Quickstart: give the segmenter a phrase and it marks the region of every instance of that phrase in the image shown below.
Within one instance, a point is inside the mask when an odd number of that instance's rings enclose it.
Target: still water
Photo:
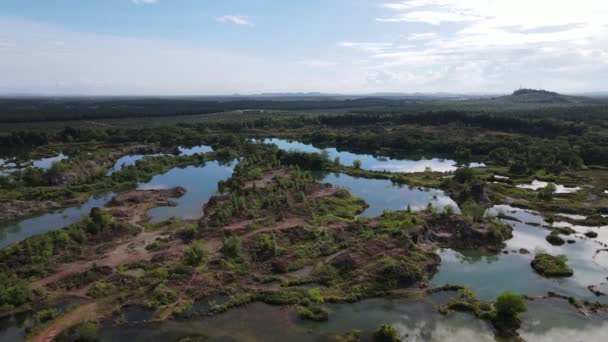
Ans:
[[[58,210],[53,212],[25,219],[15,223],[6,224],[0,227],[0,247],[5,247],[30,237],[48,232],[53,230],[57,230],[81,220],[84,216],[88,215],[91,209],[97,207],[102,207],[111,200],[114,195],[112,192],[104,195],[92,196],[85,202],[81,205]]]
[[[320,153],[323,151],[327,151],[331,160],[339,157],[341,165],[352,166],[355,160],[361,161],[361,168],[365,170],[410,173],[419,172],[423,172],[428,169],[437,172],[454,172],[457,168],[457,163],[453,160],[438,158],[434,158],[428,159],[424,158],[416,159],[396,159],[365,154],[358,154],[345,151],[339,151],[335,148],[320,149],[308,144],[280,139],[267,139],[262,142],[276,145],[281,149],[286,151],[290,150],[311,153]],[[470,167],[482,167],[486,165],[481,163],[472,163]]]
[[[217,193],[217,185],[219,181],[227,179],[232,175],[235,163],[223,164],[216,161],[211,161],[202,166],[191,166],[180,168],[174,168],[163,174],[155,176],[148,182],[139,184],[137,188],[142,190],[153,189],[168,189],[179,186],[184,187],[187,191],[185,195],[175,200],[176,206],[166,207],[159,207],[151,209],[148,213],[151,223],[156,223],[173,217],[181,219],[197,219],[203,216],[203,206],[209,199],[209,198]]]
[[[394,184],[389,180],[360,178],[340,173],[330,173],[324,175],[320,174],[318,179],[322,183],[329,183],[335,186],[347,189],[354,195],[363,199],[370,206],[359,216],[368,217],[373,217],[381,215],[386,210],[405,210],[409,206],[412,211],[419,211],[425,209],[429,203],[439,210],[443,210],[448,206],[454,207],[455,212],[459,212],[458,206],[444,191],[436,189],[420,188],[414,188],[403,185]]]

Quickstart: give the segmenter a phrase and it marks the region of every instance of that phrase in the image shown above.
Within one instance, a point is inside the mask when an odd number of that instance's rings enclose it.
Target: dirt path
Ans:
[[[310,196],[312,198],[318,198],[331,196],[335,195],[338,190],[337,188],[333,187],[325,187],[323,188],[322,188],[317,191]]]
[[[154,241],[158,238],[167,235],[161,232],[143,232],[133,239],[118,246],[107,254],[101,259],[93,261],[80,261],[61,265],[55,273],[49,276],[36,281],[31,284],[33,289],[42,287],[55,282],[68,275],[85,271],[91,268],[95,263],[99,266],[109,266],[114,268],[122,264],[138,261],[149,261],[155,254],[145,249],[148,244]]]
[[[263,188],[269,185],[274,179],[278,177],[289,178],[290,176],[287,170],[282,169],[278,170],[273,170],[266,173],[262,175],[261,179],[251,181],[247,181],[244,186],[245,190],[253,187],[253,183],[258,188]]]
[[[51,342],[64,330],[77,323],[89,320],[94,320],[96,316],[97,303],[93,302],[78,307],[68,312],[64,315],[53,321],[43,329],[35,334],[34,336],[28,338],[27,341],[36,342]]]
[[[262,228],[245,234],[240,237],[243,239],[247,239],[259,234],[267,232],[283,230],[290,229],[301,226],[305,224],[305,219],[298,217],[293,217],[287,219],[272,227]]]

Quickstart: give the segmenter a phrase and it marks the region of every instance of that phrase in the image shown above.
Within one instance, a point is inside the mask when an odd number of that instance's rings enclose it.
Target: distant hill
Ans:
[[[518,89],[510,95],[502,97],[500,99],[516,103],[530,103],[553,104],[558,104],[562,103],[566,104],[587,103],[591,103],[595,102],[594,99],[586,97],[565,95],[555,92],[545,90],[527,89]]]

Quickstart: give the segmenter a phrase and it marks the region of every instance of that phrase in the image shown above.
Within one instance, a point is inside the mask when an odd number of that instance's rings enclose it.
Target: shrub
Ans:
[[[554,256],[544,253],[538,253],[535,257],[531,264],[535,271],[542,275],[546,277],[569,277],[573,275],[573,271],[567,264],[567,257],[564,255]]]
[[[300,318],[308,320],[321,321],[327,321],[331,312],[328,308],[321,305],[316,304],[312,304],[308,306],[298,306],[298,314]]]
[[[99,326],[97,322],[88,321],[77,324],[67,329],[62,332],[57,336],[56,341],[63,342],[71,341],[86,342],[94,342],[99,340]]]
[[[224,256],[230,259],[239,260],[243,259],[243,252],[241,240],[236,236],[232,235],[224,239],[223,244],[220,251]]]
[[[551,244],[556,246],[560,246],[564,244],[565,244],[565,240],[558,235],[560,234],[554,233],[550,233],[546,238],[547,241]]]
[[[525,304],[521,296],[508,292],[504,292],[496,299],[495,306],[497,315],[500,315],[514,317],[518,317],[519,314],[527,311]]]
[[[401,340],[398,333],[396,329],[389,325],[385,324],[378,328],[373,334],[373,341],[378,342],[400,342]]]
[[[208,257],[204,244],[200,241],[197,240],[192,242],[189,247],[184,254],[184,264],[195,267],[205,263]]]

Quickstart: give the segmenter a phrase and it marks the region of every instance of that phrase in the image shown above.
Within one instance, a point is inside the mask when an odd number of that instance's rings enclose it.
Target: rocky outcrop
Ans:
[[[435,243],[459,250],[463,250],[484,249],[489,251],[498,252],[504,247],[504,241],[512,237],[512,227],[508,225],[496,222],[491,222],[484,219],[478,222],[472,222],[467,220],[461,216],[451,215],[434,215],[426,218],[425,223],[415,234],[417,240],[421,242],[428,242]]]

